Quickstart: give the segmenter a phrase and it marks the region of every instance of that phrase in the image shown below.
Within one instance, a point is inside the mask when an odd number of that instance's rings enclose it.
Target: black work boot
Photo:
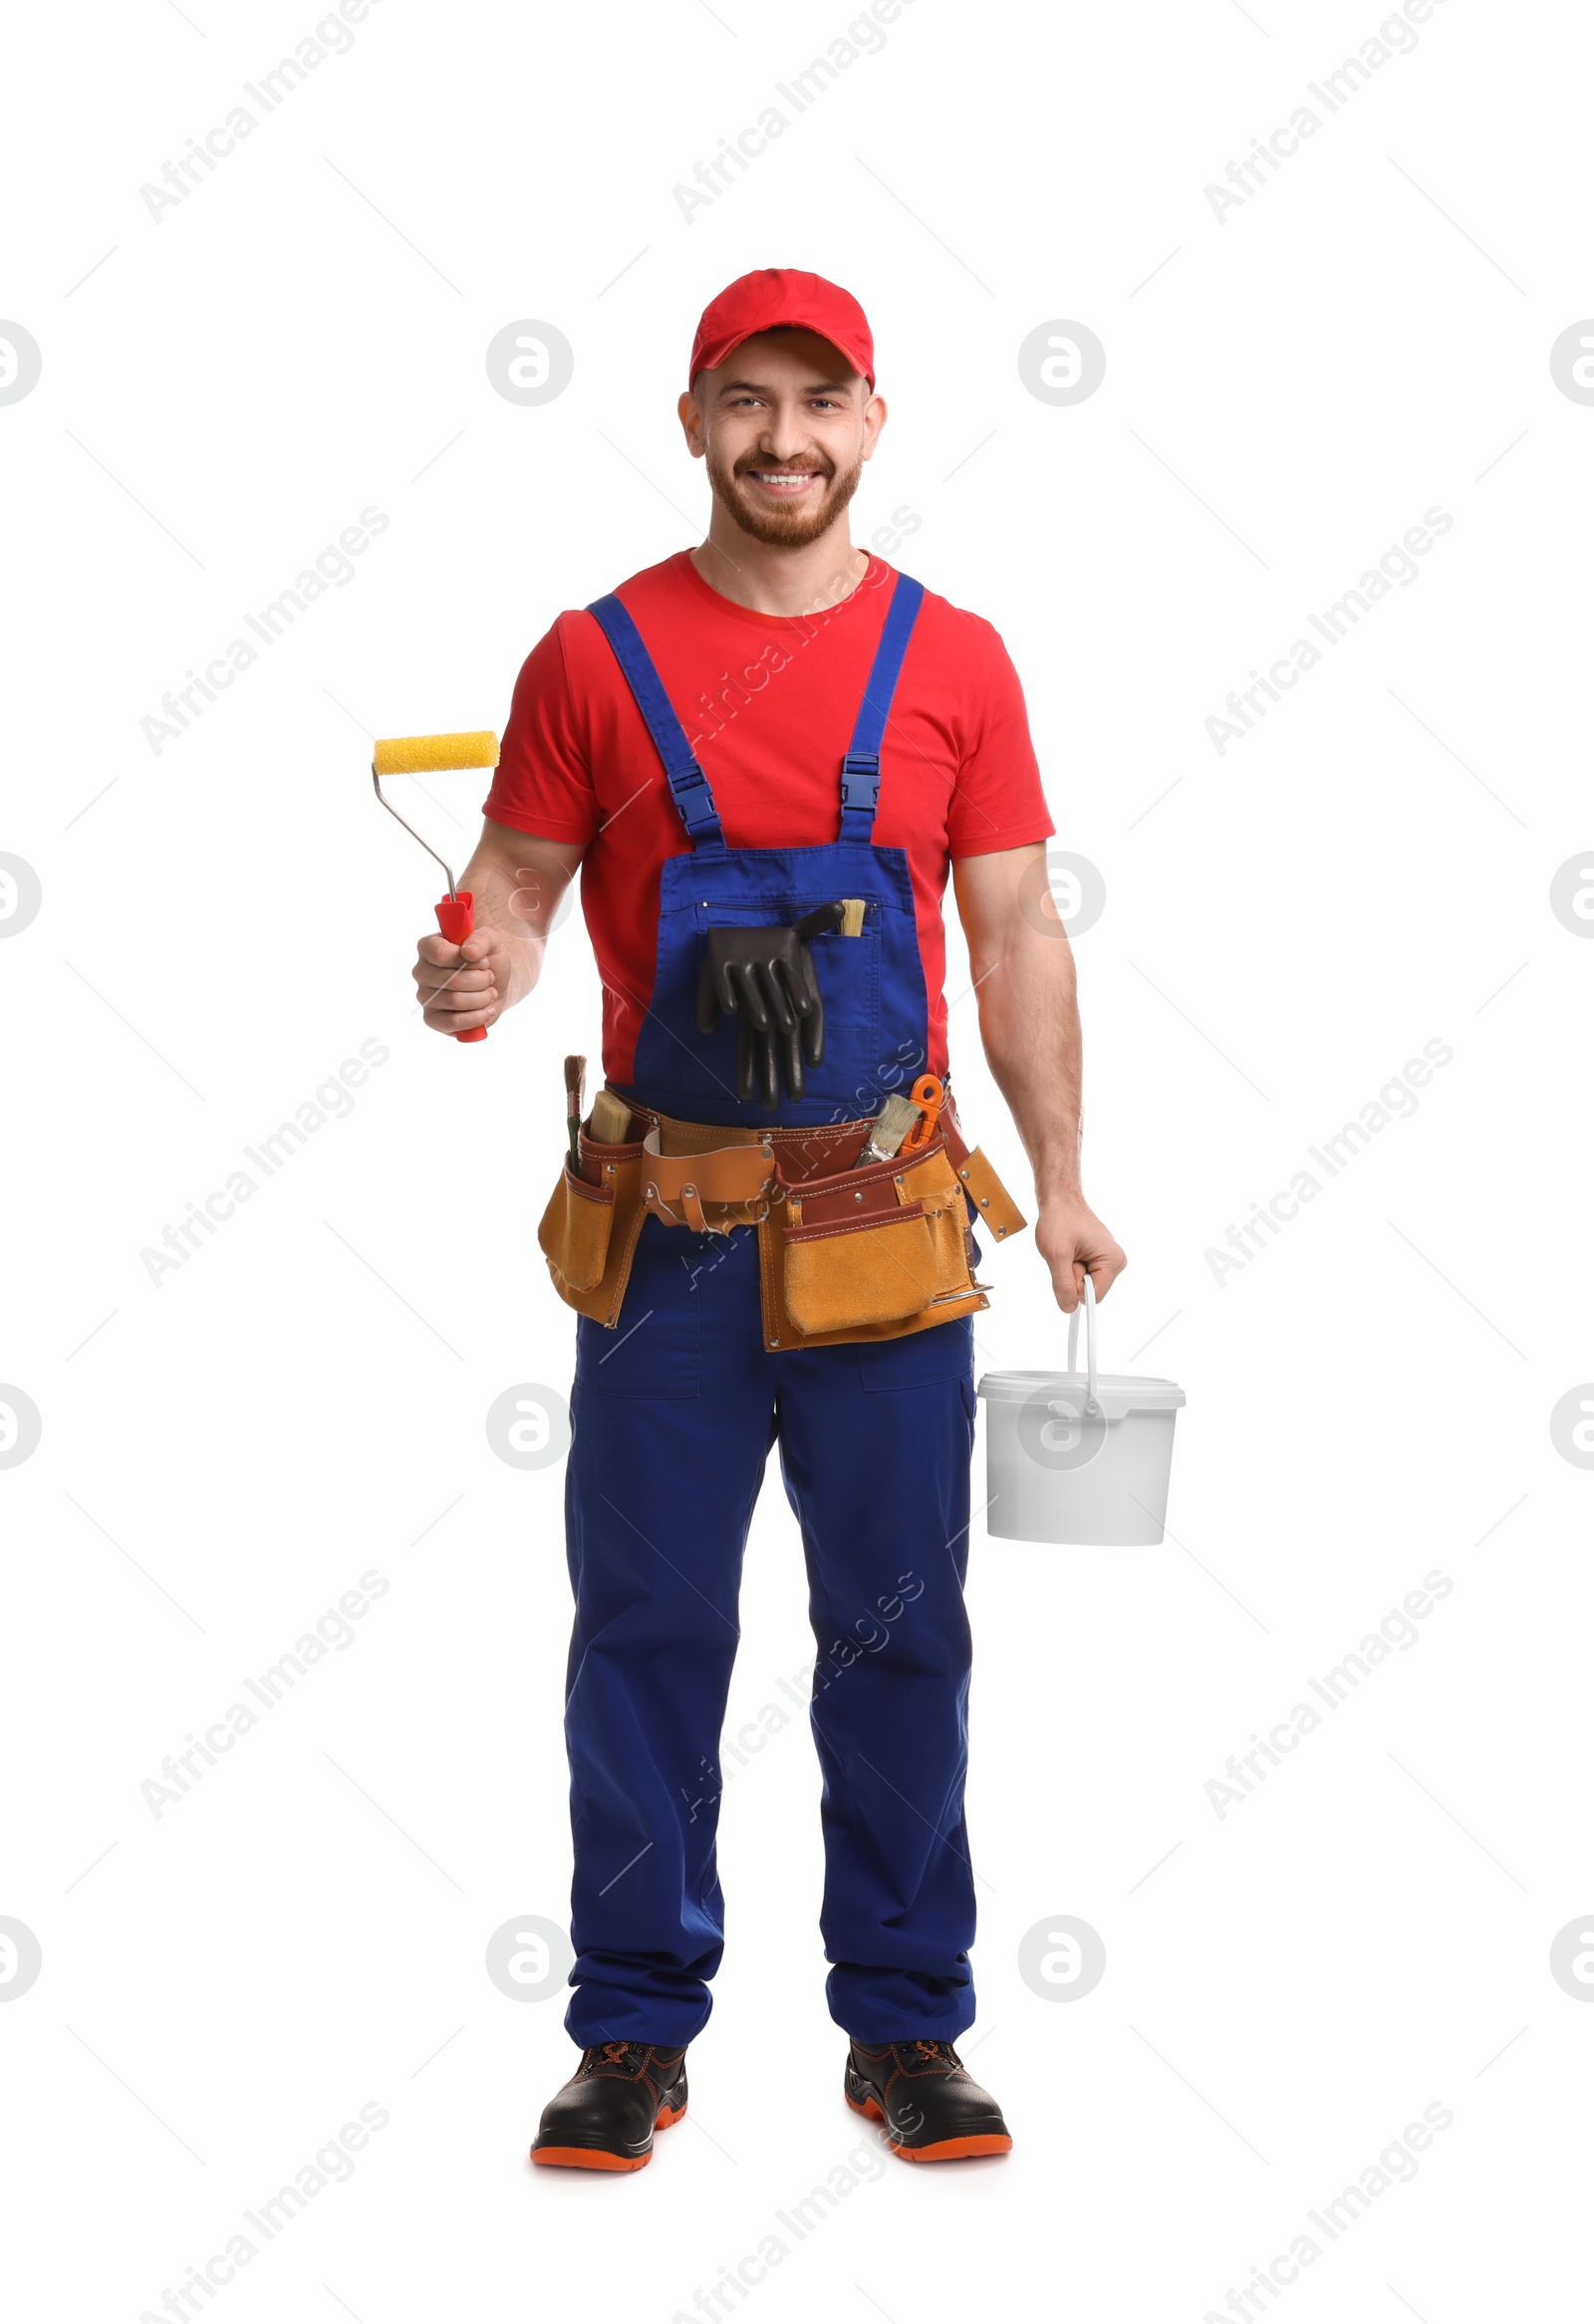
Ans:
[[[532,2163],[628,2173],[645,2167],[652,2159],[655,2129],[671,2126],[685,2114],[688,2100],[683,2048],[664,2048],[636,2042],[610,2041],[585,2050],[578,2070],[545,2107],[531,2152]]]
[[[851,2041],[845,2077],[845,2096],[854,2110],[884,2122],[892,2150],[906,2161],[934,2162],[1008,2153],[1012,2142],[997,2102],[963,2069],[951,2044],[937,2039],[871,2044]]]

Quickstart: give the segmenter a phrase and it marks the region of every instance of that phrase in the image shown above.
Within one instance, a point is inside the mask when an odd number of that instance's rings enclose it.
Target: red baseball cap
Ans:
[[[724,289],[705,309],[698,324],[690,359],[688,386],[701,370],[718,368],[744,339],[777,327],[803,328],[824,337],[845,356],[855,372],[874,387],[874,349],[869,323],[860,304],[842,288],[811,272],[766,267],[743,275]]]

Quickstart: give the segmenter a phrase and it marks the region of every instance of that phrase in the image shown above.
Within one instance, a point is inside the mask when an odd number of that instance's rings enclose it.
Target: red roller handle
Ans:
[[[453,896],[440,900],[435,906],[435,913],[440,932],[452,943],[459,945],[473,932],[474,921],[472,892],[460,891]],[[454,1035],[458,1042],[477,1042],[487,1038],[487,1026],[479,1026]]]

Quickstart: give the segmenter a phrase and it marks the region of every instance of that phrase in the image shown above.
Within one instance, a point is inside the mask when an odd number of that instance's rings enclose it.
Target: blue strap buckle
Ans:
[[[863,812],[873,816],[877,809],[880,786],[880,756],[878,752],[849,752],[844,756],[841,789],[841,804],[844,811]]]
[[[704,832],[717,836],[720,828],[716,810],[706,777],[695,761],[690,761],[685,767],[668,775],[669,787],[687,835],[695,841]]]

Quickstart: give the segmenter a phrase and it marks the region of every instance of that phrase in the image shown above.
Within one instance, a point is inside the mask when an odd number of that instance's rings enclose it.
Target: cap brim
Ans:
[[[859,359],[859,354],[835,337],[832,330],[800,313],[784,313],[778,317],[762,321],[752,329],[713,348],[702,351],[693,368],[693,375],[700,371],[721,369],[740,346],[752,337],[778,329],[798,329],[808,332],[829,344],[843,357],[853,375],[864,379],[873,387],[874,376]]]

